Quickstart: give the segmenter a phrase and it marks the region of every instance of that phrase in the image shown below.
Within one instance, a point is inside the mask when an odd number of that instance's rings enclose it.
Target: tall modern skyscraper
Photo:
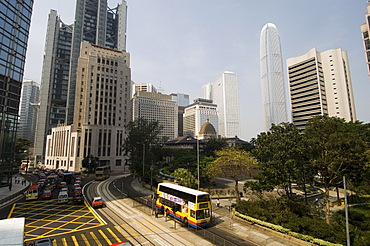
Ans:
[[[73,124],[74,106],[76,91],[76,76],[81,42],[84,41],[104,47],[122,51],[126,51],[126,29],[127,7],[125,0],[115,8],[109,8],[107,5],[107,0],[76,0],[76,7],[75,20],[73,25],[67,25],[63,23],[55,10],[50,11],[46,36],[45,51],[41,83],[41,90],[39,116],[37,128],[35,147],[35,153],[37,160],[43,160],[45,152],[46,136],[51,133],[51,129],[60,124]]]
[[[24,80],[22,87],[21,99],[19,123],[18,136],[20,138],[24,138],[30,140],[33,146],[35,134],[37,115],[37,111],[34,106],[39,100],[39,92],[40,86],[37,82],[30,80]]]
[[[366,22],[360,26],[362,34],[362,36],[364,47],[366,60],[368,73],[369,79],[370,77],[370,36],[369,38],[370,30],[370,1],[367,1],[367,11],[365,14],[365,16]]]
[[[19,108],[24,68],[31,17],[34,0],[24,0],[22,1],[0,1],[0,186],[8,184],[11,180],[11,175],[13,166],[14,154],[14,150],[16,138]]]
[[[55,10],[50,10],[47,26],[43,65],[42,72],[40,92],[39,109],[37,121],[34,148],[35,146],[35,154],[37,162],[43,160],[46,141],[46,136],[51,133],[52,128],[65,123],[68,88],[69,69],[73,29],[73,25],[68,25],[63,22]]]
[[[267,23],[261,30],[260,39],[260,66],[261,82],[263,106],[265,122],[265,130],[268,131],[273,124],[277,125],[283,122],[288,122],[288,116],[287,109],[288,105],[283,73],[283,66],[280,41],[278,31],[275,25],[271,23]]]
[[[239,115],[238,85],[237,75],[234,73],[226,71],[213,83],[212,88],[212,97],[213,103],[217,105],[218,111],[218,135],[228,138],[238,136],[240,136]]]
[[[341,50],[340,48],[328,50],[320,53],[314,48],[307,53],[301,56],[287,59],[291,100],[293,122],[299,129],[304,129],[308,120],[314,116],[319,115],[328,115],[343,118],[347,121],[356,121],[356,116],[354,99],[347,52]]]

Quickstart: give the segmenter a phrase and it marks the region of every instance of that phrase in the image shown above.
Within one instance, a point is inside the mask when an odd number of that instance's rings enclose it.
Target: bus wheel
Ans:
[[[185,223],[183,224],[187,226],[188,224],[188,219],[186,218],[184,218],[183,223]]]

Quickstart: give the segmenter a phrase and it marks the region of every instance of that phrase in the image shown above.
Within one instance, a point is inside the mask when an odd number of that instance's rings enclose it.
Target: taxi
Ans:
[[[49,190],[47,189],[43,191],[42,196],[42,200],[50,200],[52,198],[52,194],[51,190]]]
[[[67,183],[65,182],[60,182],[59,187],[60,189],[64,187],[67,187]]]
[[[102,208],[104,204],[104,202],[101,197],[94,197],[91,204],[93,208]]]

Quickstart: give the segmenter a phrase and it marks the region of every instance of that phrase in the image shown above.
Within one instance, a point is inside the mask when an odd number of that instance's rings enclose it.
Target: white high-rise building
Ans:
[[[200,130],[203,124],[207,122],[207,118],[212,125],[213,125],[217,133],[218,131],[218,122],[217,105],[210,100],[200,98],[193,101],[195,102],[185,108],[183,116],[184,122],[183,126],[184,136],[191,136],[195,137],[199,135]]]
[[[268,131],[273,124],[277,125],[283,122],[288,122],[287,103],[287,96],[284,81],[281,48],[278,31],[275,25],[271,23],[267,23],[262,29],[260,36],[260,66],[261,82],[263,106],[265,123],[265,130]]]
[[[324,115],[335,116],[343,118],[347,121],[356,121],[356,116],[354,99],[347,52],[340,49],[340,48],[319,52],[314,48],[307,53],[301,56],[287,59],[291,100],[293,122],[299,129],[304,129],[308,120],[314,116],[319,115]]]
[[[240,131],[239,118],[240,120],[239,111],[238,88],[238,82],[237,75],[234,73],[226,71],[213,83],[212,88],[212,97],[213,103],[217,105],[218,111],[218,135],[228,138],[233,137],[240,136]]]
[[[141,91],[137,91],[132,100],[132,104],[133,110],[132,114],[133,120],[140,118],[151,121],[157,121],[162,128],[162,132],[158,135],[161,137],[168,137],[168,139],[173,139],[177,137],[178,133],[178,106],[176,102],[172,100],[172,96],[164,94]]]
[[[201,92],[201,97],[205,99],[212,100],[212,87],[213,83],[209,83],[207,84],[203,86],[202,85]]]

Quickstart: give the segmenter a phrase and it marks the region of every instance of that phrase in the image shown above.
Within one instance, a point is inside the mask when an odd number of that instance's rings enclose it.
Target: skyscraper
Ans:
[[[218,111],[218,135],[220,135],[227,138],[231,137],[240,136],[239,115],[238,85],[237,75],[234,73],[226,71],[213,83],[212,88],[212,97],[213,103],[217,105]]]
[[[109,8],[107,5],[107,0],[77,0],[73,33],[71,55],[68,88],[67,113],[66,124],[72,124],[74,112],[76,83],[76,70],[78,63],[78,58],[80,54],[80,46],[82,41],[86,41],[90,43],[105,47],[122,51],[126,51],[126,30],[127,8],[126,1],[122,0],[122,4],[118,4],[116,8]]]
[[[1,42],[0,49],[0,186],[5,185],[11,180],[11,176],[13,165],[18,118],[19,107],[27,46],[33,4],[34,0],[24,0],[22,1],[0,1],[0,38]]]
[[[39,89],[40,85],[36,82],[31,80],[24,80],[22,87],[21,99],[19,123],[18,136],[20,138],[24,138],[30,140],[33,146],[34,141],[36,125],[37,115],[37,111],[33,104],[38,103],[39,97]]]
[[[76,93],[76,76],[81,42],[84,41],[104,47],[122,51],[126,51],[126,28],[127,8],[125,0],[115,8],[109,8],[107,5],[107,0],[77,0],[76,5],[75,20],[73,25],[67,25],[63,23],[55,10],[50,11],[46,36],[45,51],[41,83],[41,89],[39,117],[37,125],[36,141],[35,146],[35,153],[37,160],[43,160],[46,142],[46,136],[51,133],[51,128],[64,123],[69,124],[73,123],[75,97]]]
[[[370,39],[369,35],[370,31],[370,1],[367,1],[367,11],[365,14],[365,16],[366,22],[360,26],[362,34],[362,36],[364,47],[366,60],[368,73],[369,79],[370,77]]]
[[[73,25],[68,25],[63,22],[55,10],[50,10],[48,18],[46,38],[44,52],[43,68],[42,69],[40,93],[39,108],[37,121],[34,148],[35,146],[35,154],[37,162],[43,160],[46,141],[46,136],[51,133],[52,128],[65,123],[68,88],[69,69],[73,29]]]
[[[347,121],[356,121],[356,116],[348,58],[347,53],[339,48],[329,50],[320,53],[314,48],[307,53],[301,56],[287,59],[291,100],[293,122],[299,129],[304,129],[307,122],[312,117],[318,115],[328,115],[343,118]]]
[[[80,50],[80,54],[77,71],[77,78],[81,83],[77,84],[74,121],[72,125],[61,125],[52,129],[52,133],[47,136],[46,167],[55,169],[59,168],[76,171],[80,170],[83,158],[90,155],[98,157],[100,165],[110,165],[113,170],[123,170],[124,165],[126,158],[121,147],[125,138],[125,126],[131,119],[130,109],[131,107],[131,74],[129,53],[95,45],[86,42],[82,42]]]
[[[278,31],[275,25],[271,23],[267,23],[261,30],[260,39],[260,67],[261,79],[262,95],[265,124],[265,130],[268,131],[272,124],[278,125],[280,123],[288,121],[287,104],[287,99],[283,74],[283,65],[281,52],[281,48]]]

